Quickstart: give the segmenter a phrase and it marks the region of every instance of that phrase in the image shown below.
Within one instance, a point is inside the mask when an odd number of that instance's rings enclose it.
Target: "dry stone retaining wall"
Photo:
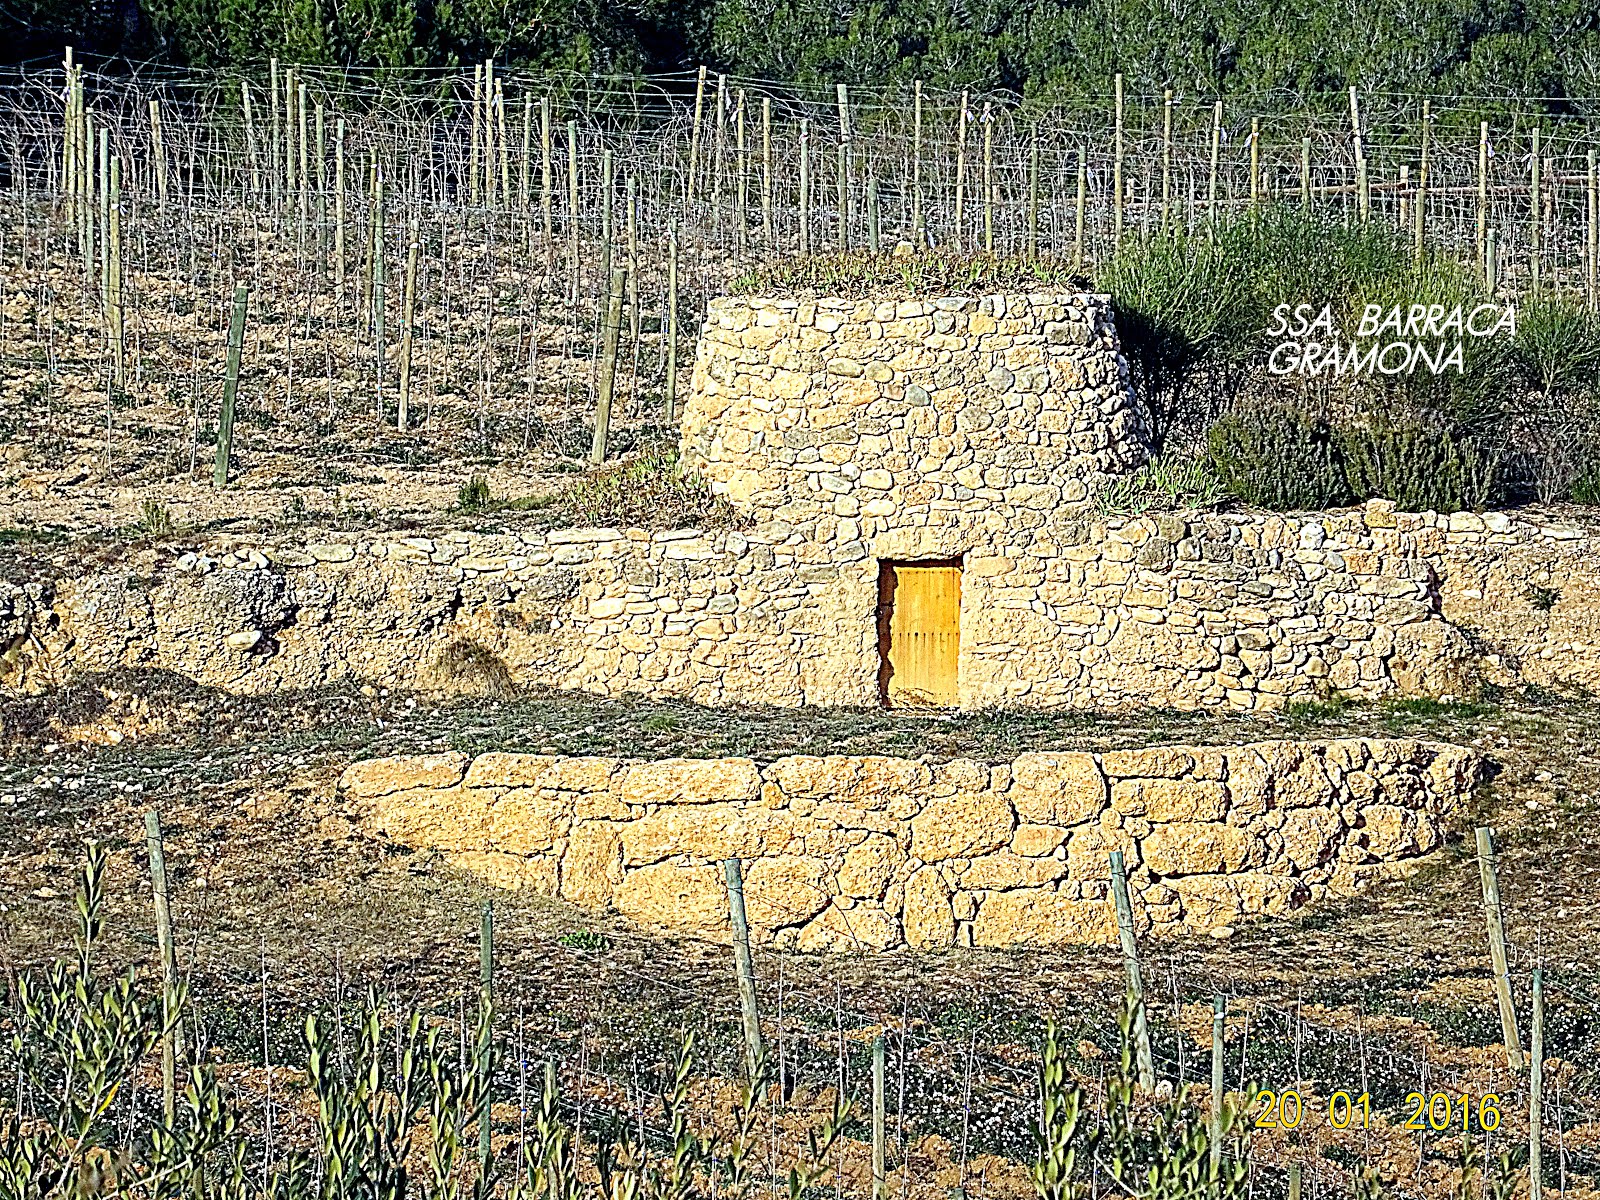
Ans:
[[[611,908],[647,924],[705,933],[726,929],[726,902],[719,861],[734,855],[744,860],[748,911],[756,936],[804,951],[1111,942],[1116,934],[1107,885],[1107,853],[1120,848],[1128,865],[1139,930],[1153,935],[1226,934],[1240,918],[1283,915],[1321,897],[1344,894],[1437,848],[1479,775],[1480,760],[1468,749],[1408,740],[1346,739],[1322,742],[1272,741],[1237,747],[1172,746],[1101,753],[1030,753],[998,766],[963,760],[934,764],[884,757],[787,757],[763,766],[747,759],[631,761],[491,753],[470,760],[456,753],[369,760],[349,767],[338,786],[369,828],[408,846],[433,848],[493,883],[559,897],[592,909]]]
[[[177,555],[146,549],[119,566],[46,585],[0,585],[0,688],[33,691],[84,672],[135,665],[177,671],[208,684],[251,694],[355,680],[405,687],[453,689],[449,648],[471,642],[503,665],[513,681],[608,694],[635,692],[711,703],[859,705],[877,702],[876,602],[879,558],[964,554],[960,679],[963,705],[1271,707],[1334,690],[1361,696],[1457,693],[1477,675],[1499,682],[1600,688],[1600,528],[1496,514],[1412,515],[1376,503],[1363,510],[1300,517],[1174,514],[1107,521],[1093,516],[998,530],[979,548],[944,526],[822,548],[776,521],[743,532],[564,530],[517,535],[367,536],[317,542],[207,543]]]

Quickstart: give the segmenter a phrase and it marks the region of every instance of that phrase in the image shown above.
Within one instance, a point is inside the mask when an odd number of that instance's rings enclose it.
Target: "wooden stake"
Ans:
[[[1486,232],[1484,269],[1485,275],[1484,279],[1486,293],[1492,297],[1497,294],[1499,287],[1499,279],[1497,233],[1495,229],[1491,228]]]
[[[1221,1160],[1224,1093],[1224,1058],[1225,1024],[1227,1002],[1224,996],[1217,994],[1214,998],[1211,1045],[1210,1161],[1214,1177]]]
[[[1114,147],[1113,182],[1114,197],[1113,210],[1114,225],[1113,234],[1113,254],[1120,247],[1124,225],[1124,113],[1123,76],[1120,72],[1114,75]]]
[[[1542,1188],[1542,1145],[1544,996],[1543,991],[1543,969],[1534,969],[1532,973],[1532,1011],[1530,1037],[1529,1082],[1529,1183],[1528,1200],[1541,1200]]]
[[[1260,152],[1260,117],[1252,117],[1250,139],[1250,203],[1252,208],[1259,208],[1261,191]]]
[[[1164,233],[1170,228],[1172,187],[1173,125],[1174,93],[1170,87],[1164,90],[1163,103],[1162,185],[1161,227]]]
[[[696,193],[696,184],[701,138],[707,68],[703,65],[698,68],[688,169],[685,192],[686,217],[694,202]]]
[[[800,123],[799,144],[799,245],[801,254],[810,254],[810,194],[809,157],[810,123],[808,119],[802,118]]]
[[[178,976],[162,830],[158,812],[151,810],[145,813],[146,838],[163,983],[162,1090],[164,1118],[170,1129],[175,1117],[177,1062],[182,1057],[181,1028],[178,1022]]]
[[[1431,102],[1424,98],[1422,108],[1419,169],[1414,200],[1414,260],[1421,264],[1425,246],[1426,207],[1429,178],[1431,117]]]
[[[397,431],[405,432],[409,424],[409,407],[412,373],[412,356],[416,294],[416,281],[420,242],[418,222],[414,218],[411,223],[403,301],[403,321],[400,353],[397,422]]]
[[[1542,176],[1541,131],[1536,125],[1531,132],[1530,174],[1529,179],[1530,238],[1529,244],[1531,289],[1537,291],[1541,284],[1541,240],[1543,217],[1541,180]]]
[[[739,858],[729,858],[725,863],[725,874],[729,897],[731,926],[746,1048],[746,1067],[752,1087],[759,1086],[765,1066],[765,1053],[757,1003],[756,985],[745,906],[741,866]]]
[[[838,233],[837,245],[840,252],[846,252],[849,248],[850,202],[849,179],[852,134],[849,117],[847,86],[839,83],[836,87],[836,94],[841,133],[839,146],[837,190]]]
[[[1087,173],[1086,150],[1081,148],[1077,151],[1077,166],[1073,271],[1081,270],[1084,262],[1087,189]]]
[[[1600,308],[1600,178],[1597,174],[1597,157],[1594,149],[1587,152],[1587,170],[1586,207],[1587,225],[1586,291],[1589,308],[1592,312]]]
[[[278,58],[272,57],[269,64],[270,130],[269,176],[271,187],[271,197],[275,210],[281,202],[282,138],[281,98],[279,88]]]
[[[597,466],[605,462],[609,427],[615,384],[623,300],[626,285],[624,268],[615,265],[608,273],[608,285],[603,336],[603,356],[601,361],[591,461]]]
[[[968,93],[964,90],[961,95],[958,119],[957,154],[955,183],[953,244],[959,249],[964,246],[964,196],[966,165],[966,136],[968,121]]]
[[[488,1185],[492,1147],[492,1058],[489,1048],[492,1044],[492,1036],[485,1039],[477,1065],[482,1108],[478,1140],[479,1172],[479,1195],[487,1196],[492,1193]],[[484,900],[481,907],[479,955],[480,959],[480,1020],[486,1030],[492,1030],[493,1010],[493,972],[494,952],[493,901]]]
[[[248,288],[242,282],[236,288],[229,330],[225,381],[216,446],[213,480],[214,486],[221,487],[227,485],[244,333],[249,293]]]
[[[1516,1072],[1523,1068],[1520,1041],[1511,989],[1492,828],[1479,826],[1475,831],[1486,924],[1508,1066]]]
[[[158,205],[158,213],[164,217],[168,199],[168,186],[166,161],[161,118],[161,109],[159,99],[150,99],[149,106],[152,140],[152,170],[155,176]]]
[[[109,181],[108,218],[105,239],[107,263],[107,311],[114,356],[114,377],[119,387],[125,384],[125,333],[124,324],[121,219],[121,158],[114,155],[110,160]]]
[[[335,121],[335,199],[334,260],[335,283],[342,302],[346,271],[345,138],[345,120],[341,115]]]
[[[770,97],[762,97],[762,193],[761,197],[764,246],[770,253],[775,247],[775,240],[773,214],[773,162]]]
[[[1027,248],[1027,255],[1030,260],[1038,257],[1039,171],[1040,155],[1038,122],[1035,122],[1031,130],[1028,177]]]
[[[679,248],[676,222],[669,224],[668,237],[667,310],[665,315],[666,361],[664,388],[665,419],[669,425],[676,421],[678,326],[678,264]]]
[[[541,201],[544,237],[547,257],[551,253],[554,243],[552,137],[550,99],[546,96],[540,98],[541,182]]]
[[[1308,134],[1301,142],[1300,179],[1301,205],[1303,211],[1309,213],[1311,209],[1311,138]]]
[[[919,248],[926,244],[922,198],[922,149],[923,127],[923,101],[922,80],[914,80],[913,113],[913,130],[911,239]]]
[[[1129,994],[1135,1006],[1132,1034],[1136,1059],[1139,1087],[1146,1092],[1153,1092],[1155,1084],[1153,1061],[1143,997],[1142,979],[1137,955],[1132,912],[1122,851],[1112,851],[1109,856],[1112,891]]]
[[[886,1177],[886,1152],[885,1137],[886,1115],[885,1084],[885,1038],[880,1034],[874,1038],[872,1045],[872,1106],[871,1129],[872,1138],[871,1159],[872,1183],[872,1200],[884,1200]]]
[[[1218,100],[1214,104],[1210,149],[1209,177],[1207,195],[1207,220],[1214,223],[1216,215],[1223,107],[1222,101]]]
[[[989,255],[994,254],[994,240],[993,149],[993,117],[991,104],[986,101],[980,118],[983,128],[983,165],[982,174],[984,229],[984,252]]]
[[[1489,163],[1490,156],[1489,129],[1487,121],[1480,123],[1478,151],[1478,181],[1476,239],[1477,257],[1481,276],[1487,282],[1487,262],[1486,239],[1488,227]]]

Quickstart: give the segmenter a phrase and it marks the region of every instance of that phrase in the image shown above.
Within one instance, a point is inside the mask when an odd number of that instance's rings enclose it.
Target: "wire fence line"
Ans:
[[[1272,204],[1296,206],[1342,222],[1388,222],[1417,242],[1476,264],[1509,294],[1538,283],[1595,293],[1597,258],[1596,126],[1576,119],[1546,128],[1521,117],[1500,128],[1402,97],[1352,98],[1350,116],[1229,108],[1194,97],[1117,97],[1105,105],[1027,109],[968,94],[845,90],[827,98],[724,77],[667,77],[633,85],[498,72],[490,62],[419,93],[382,88],[325,69],[276,64],[256,73],[95,74],[78,63],[20,70],[0,82],[0,194],[11,218],[5,256],[23,268],[59,267],[80,293],[124,388],[130,354],[145,377],[141,322],[184,289],[199,297],[195,332],[218,327],[234,282],[247,282],[261,318],[288,326],[275,372],[317,390],[312,358],[322,349],[322,392],[356,381],[382,395],[404,323],[416,329],[422,390],[456,388],[469,361],[479,393],[593,389],[597,335],[613,262],[626,268],[632,361],[623,363],[630,403],[657,410],[677,392],[660,339],[672,304],[690,315],[676,327],[690,338],[702,300],[758,258],[911,245],[1072,260],[1088,272],[1129,240],[1205,225]],[[410,243],[420,250],[414,283],[404,268]],[[41,307],[67,306],[67,295],[40,295]],[[682,284],[668,295],[674,256]],[[342,354],[317,344],[333,334]]]

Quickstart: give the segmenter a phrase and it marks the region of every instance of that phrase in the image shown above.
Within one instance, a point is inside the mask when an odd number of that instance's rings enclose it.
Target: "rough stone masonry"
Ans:
[[[720,860],[744,859],[748,911],[756,937],[802,951],[1108,943],[1117,936],[1107,881],[1107,854],[1124,852],[1139,930],[1153,935],[1226,934],[1242,918],[1281,915],[1324,896],[1349,894],[1374,875],[1400,870],[1440,844],[1451,816],[1476,784],[1482,763],[1470,750],[1411,740],[1345,739],[1319,742],[1273,741],[1235,747],[1169,746],[1098,753],[1028,753],[1001,765],[962,760],[936,764],[874,756],[785,757],[762,766],[749,759],[634,761],[499,753],[406,756],[357,762],[340,779],[340,792],[370,828],[408,846],[433,848],[491,882],[620,912],[643,923],[698,933],[724,932],[728,914]]]

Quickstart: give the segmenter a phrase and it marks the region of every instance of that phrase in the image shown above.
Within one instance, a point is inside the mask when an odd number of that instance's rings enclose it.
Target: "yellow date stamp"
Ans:
[[[1436,1091],[1431,1093],[1411,1092],[1406,1096],[1404,1110],[1408,1114],[1402,1125],[1404,1129],[1443,1132],[1458,1129],[1471,1133],[1475,1118],[1478,1131],[1491,1132],[1499,1127],[1501,1119],[1499,1095],[1489,1093],[1475,1099],[1469,1095]],[[1313,1103],[1296,1089],[1264,1090],[1257,1095],[1262,1107],[1255,1117],[1255,1128],[1293,1130],[1302,1126]],[[1354,1094],[1340,1089],[1329,1096],[1326,1103],[1326,1124],[1335,1130],[1368,1129],[1372,1117],[1372,1101],[1369,1093]]]

